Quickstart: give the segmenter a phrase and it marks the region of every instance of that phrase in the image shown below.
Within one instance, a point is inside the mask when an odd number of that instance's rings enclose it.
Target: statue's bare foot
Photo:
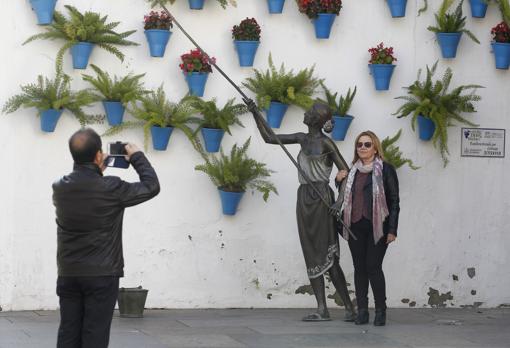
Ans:
[[[348,322],[354,322],[357,316],[357,314],[353,308],[351,309],[346,308],[346,310],[343,321]]]

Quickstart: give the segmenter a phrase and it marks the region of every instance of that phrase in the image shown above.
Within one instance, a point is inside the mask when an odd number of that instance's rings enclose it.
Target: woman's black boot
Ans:
[[[374,325],[375,326],[385,326],[386,320],[386,308],[376,308],[375,312]]]
[[[368,308],[361,308],[359,309],[358,310],[358,314],[356,319],[355,322],[356,325],[360,325],[367,324],[369,321],[369,315]]]

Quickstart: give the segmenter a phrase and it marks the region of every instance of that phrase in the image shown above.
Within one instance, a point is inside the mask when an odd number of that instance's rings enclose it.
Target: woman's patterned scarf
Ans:
[[[380,158],[376,157],[372,163],[368,165],[363,165],[360,159],[351,168],[348,176],[341,211],[343,211],[343,222],[349,227],[351,226],[352,204],[352,186],[354,181],[355,175],[358,170],[362,173],[372,173],[373,200],[372,219],[374,239],[376,245],[382,236],[383,238],[383,222],[389,214],[385,195],[382,170],[383,168],[383,162]],[[344,239],[348,240],[349,235],[344,228],[343,235]]]

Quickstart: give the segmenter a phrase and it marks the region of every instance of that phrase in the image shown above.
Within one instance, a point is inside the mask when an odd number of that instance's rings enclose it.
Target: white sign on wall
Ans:
[[[461,128],[461,156],[466,157],[486,157],[505,158],[505,129],[475,128]]]

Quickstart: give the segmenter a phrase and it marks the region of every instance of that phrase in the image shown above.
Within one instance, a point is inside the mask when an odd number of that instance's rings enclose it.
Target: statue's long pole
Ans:
[[[231,80],[225,72],[220,68],[217,65],[210,57],[186,31],[167,8],[164,4],[160,5],[172,21],[193,44],[200,51],[208,58],[210,64],[231,84],[244,99],[250,99],[240,88],[235,82]],[[271,136],[275,139],[285,153],[297,169],[300,174],[312,188],[324,204],[330,209],[330,204],[316,187],[287,149],[276,134],[274,132],[271,127],[267,126],[266,128]],[[337,219],[354,239],[356,240],[356,238],[348,226],[347,227],[339,215]],[[267,121],[262,119],[263,123]]]

